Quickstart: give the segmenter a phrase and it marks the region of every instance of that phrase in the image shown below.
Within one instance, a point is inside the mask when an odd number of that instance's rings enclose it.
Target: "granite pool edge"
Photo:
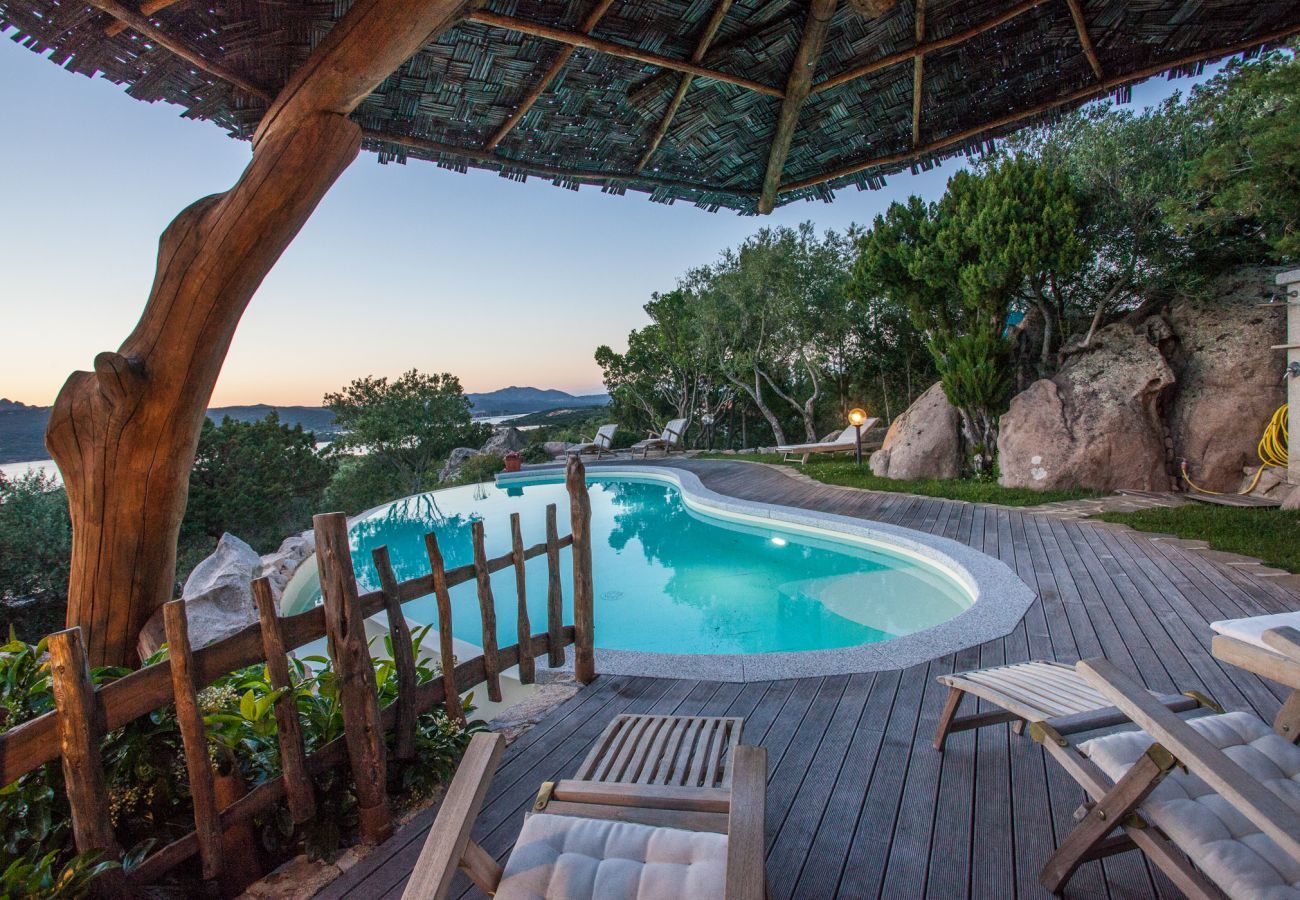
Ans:
[[[738,682],[863,673],[907,668],[1005,636],[1015,628],[1036,598],[1035,592],[1002,561],[952,539],[886,523],[732,497],[707,488],[694,472],[662,464],[654,467],[612,464],[589,468],[588,476],[629,476],[675,483],[687,504],[723,513],[730,513],[887,544],[924,559],[958,579],[975,596],[971,606],[945,623],[885,642],[832,649],[750,654],[675,654],[595,648],[597,672],[613,675],[686,678]],[[562,477],[562,468],[537,468],[497,475],[498,485]],[[564,670],[572,670],[573,656],[569,647]]]

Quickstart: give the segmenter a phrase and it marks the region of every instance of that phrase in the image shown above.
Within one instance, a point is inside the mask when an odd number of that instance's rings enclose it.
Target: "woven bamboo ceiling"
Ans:
[[[486,0],[403,65],[354,114],[380,160],[428,159],[447,169],[485,168],[519,180],[533,174],[570,188],[592,183],[612,192],[645,191],[656,201],[688,200],[706,208],[757,212],[802,197],[829,199],[838,187],[875,187],[886,174],[978,148],[994,137],[1161,72],[1192,73],[1206,60],[1280,41],[1300,30],[1300,3],[1259,0],[742,0]],[[74,73],[103,74],[143,101],[167,100],[248,139],[271,99],[348,6],[344,0],[134,0],[0,0],[0,29]]]

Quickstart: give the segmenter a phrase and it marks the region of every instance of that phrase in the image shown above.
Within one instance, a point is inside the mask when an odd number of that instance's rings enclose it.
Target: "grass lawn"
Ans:
[[[1259,558],[1266,564],[1300,574],[1300,512],[1266,508],[1231,508],[1193,502],[1177,508],[1158,508],[1133,512],[1103,514],[1100,518],[1106,521],[1127,524],[1135,529],[1174,534],[1181,538],[1206,540],[1214,549]]]
[[[873,475],[864,460],[862,467],[856,467],[851,458],[812,460],[803,467],[788,463],[814,479],[824,483],[872,490],[915,494],[957,500],[1013,506],[1033,506],[1050,502],[1079,499],[1097,495],[1092,492],[1082,490],[1060,491],[1041,491],[1019,488],[1008,488],[992,483],[961,479],[906,481],[884,478]],[[696,458],[783,464],[780,454],[732,455],[721,454],[705,454]]]

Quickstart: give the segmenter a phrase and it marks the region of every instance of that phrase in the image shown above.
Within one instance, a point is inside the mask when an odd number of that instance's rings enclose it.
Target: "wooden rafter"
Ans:
[[[563,69],[577,48],[571,45],[565,45],[543,75],[506,120],[489,138],[485,143],[483,149],[489,151],[495,149],[533,106]],[[598,0],[597,4],[580,25],[579,30],[581,34],[587,35],[591,33],[615,0]]]
[[[869,75],[886,68],[969,40],[1050,1],[1046,0],[1026,0],[1000,14],[961,32],[914,46],[906,50],[897,52],[830,77],[813,86],[812,93],[818,93]]]
[[[1017,112],[1001,116],[981,124],[930,142],[911,150],[863,159],[820,174],[783,184],[779,192],[796,191],[855,174],[869,169],[906,162],[972,140],[989,131],[1004,128],[1062,106],[1080,103],[1106,94],[1115,89],[1162,73],[1209,60],[1217,59],[1265,45],[1281,42],[1300,33],[1300,25],[1294,25],[1226,46],[1164,61],[1124,75],[1111,78]]]
[[[1104,79],[1104,72],[1089,33],[1080,0],[1066,0],[1076,28],[1082,48],[1098,80]]]
[[[148,0],[140,5],[139,13],[144,17],[148,17],[181,1],[179,0]],[[105,36],[112,37],[130,28],[125,22],[117,21],[105,28]]]
[[[584,183],[636,186],[669,187],[715,193],[723,192],[724,190],[713,185],[632,172],[609,172],[558,167],[553,165],[509,158],[497,152],[488,152],[478,148],[467,148],[418,137],[393,134],[381,131],[367,130],[362,133],[365,139],[393,144],[428,153],[454,156],[475,162],[492,164],[545,177],[549,177]],[[745,196],[745,191],[725,190],[727,194]]]
[[[648,165],[671,126],[673,120],[691,85],[694,78],[693,74],[683,74],[659,124],[646,149],[634,170],[639,173]],[[691,58],[691,62],[698,64],[703,60],[731,5],[732,0],[718,0],[713,12],[702,33]]]
[[[625,45],[554,27],[482,10],[468,13],[467,20],[563,43],[643,63],[728,83],[770,96],[781,98],[785,95],[782,90],[753,80]]]
[[[124,25],[133,29],[165,49],[187,61],[197,69],[229,83],[269,102],[275,96],[272,92],[217,62],[208,59],[184,42],[169,35],[148,21],[145,16],[124,6],[116,0],[88,0],[90,4],[107,13]]]
[[[786,159],[792,143],[800,112],[810,92],[816,67],[836,6],[836,0],[812,0],[806,19],[804,29],[790,71],[770,150],[757,210],[762,214],[769,214],[774,207]]]
[[[776,39],[779,34],[796,23],[801,19],[799,6],[792,4],[774,17],[754,25],[741,28],[723,41],[713,44],[700,63],[713,68],[726,62],[732,51],[753,41],[769,42]],[[629,86],[626,94],[634,104],[642,103],[645,97],[665,89],[675,74],[670,71],[660,71]]]
[[[922,110],[922,96],[924,61],[924,53],[918,53],[914,58],[913,97],[912,136],[912,147],[916,148],[920,143],[920,129]],[[925,16],[926,0],[916,0],[915,7],[915,41],[918,46],[923,45],[925,32]]]

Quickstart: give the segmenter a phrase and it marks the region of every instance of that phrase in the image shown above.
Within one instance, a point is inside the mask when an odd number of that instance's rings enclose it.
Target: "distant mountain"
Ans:
[[[576,396],[557,390],[546,390],[529,387],[510,387],[501,390],[467,395],[476,416],[498,416],[566,409],[603,407],[610,401],[607,394]],[[50,411],[49,407],[30,406],[0,397],[0,463],[24,462],[49,458],[44,444],[44,434]],[[209,408],[208,417],[218,424],[226,416],[239,421],[256,421],[264,418],[272,411],[277,412],[281,422],[290,426],[301,425],[304,430],[314,432],[318,438],[328,440],[337,432],[332,413],[324,407],[255,405]]]
[[[549,411],[558,408],[598,407],[609,405],[608,394],[581,395],[577,396],[559,390],[513,386],[490,392],[466,394],[476,416],[497,416]]]
[[[44,433],[50,411],[49,407],[36,407],[0,398],[0,463],[20,462],[49,458],[44,443]]]

